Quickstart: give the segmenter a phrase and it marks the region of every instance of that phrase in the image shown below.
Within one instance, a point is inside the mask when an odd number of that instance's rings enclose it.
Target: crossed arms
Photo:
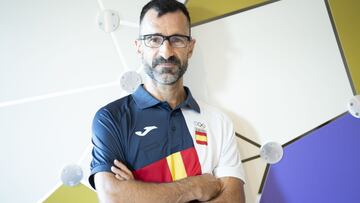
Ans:
[[[116,167],[112,167],[113,173],[107,172],[100,172],[95,174],[95,183],[98,195],[101,202],[118,203],[128,202],[145,203],[153,202],[162,203],[184,203],[194,201],[213,203],[224,202],[245,203],[245,198],[243,188],[243,183],[240,179],[231,177],[217,178],[209,174],[188,177],[171,183],[148,183],[135,180],[130,170],[123,164],[121,162],[115,161],[114,163]]]

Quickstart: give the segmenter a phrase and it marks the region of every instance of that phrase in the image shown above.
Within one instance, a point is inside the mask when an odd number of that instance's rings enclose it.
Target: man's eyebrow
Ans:
[[[176,33],[171,35],[164,35],[161,33],[153,33],[149,34],[145,34],[140,36],[156,36],[156,35],[168,37],[173,36],[188,36],[190,35]]]
[[[151,36],[152,35],[160,35],[165,36],[160,33],[152,33],[150,34],[144,34],[143,36],[147,35]]]

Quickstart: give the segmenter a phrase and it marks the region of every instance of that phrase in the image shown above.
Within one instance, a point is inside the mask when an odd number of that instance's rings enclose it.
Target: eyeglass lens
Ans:
[[[177,36],[177,35],[166,37],[167,36],[157,35],[151,35],[153,36],[148,36],[144,39],[145,43],[145,45],[150,47],[157,48],[161,46],[164,42],[167,39],[172,47],[185,47],[187,44],[188,38],[184,36]]]

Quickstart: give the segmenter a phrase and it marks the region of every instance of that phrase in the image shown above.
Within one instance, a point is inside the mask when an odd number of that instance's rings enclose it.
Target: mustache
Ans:
[[[157,58],[153,60],[153,64],[152,62],[153,67],[155,67],[160,64],[164,63],[168,63],[180,66],[181,64],[180,60],[177,57],[173,56],[172,56],[167,59],[164,58],[160,56],[160,57]]]

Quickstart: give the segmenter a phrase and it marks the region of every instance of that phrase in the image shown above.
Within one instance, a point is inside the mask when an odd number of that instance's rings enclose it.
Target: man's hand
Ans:
[[[210,174],[203,174],[203,175],[187,177],[188,181],[191,181],[194,185],[193,189],[196,194],[194,195],[198,197],[197,200],[200,201],[208,201],[218,196],[221,191],[222,187],[221,181],[214,176]]]
[[[192,176],[178,181],[178,183],[189,183],[192,185],[191,187],[193,195],[196,197],[198,201],[208,201],[218,196],[220,192],[223,187],[222,182],[214,176],[210,174],[205,174],[197,176]],[[115,174],[116,179],[121,181],[130,180],[134,180],[134,177],[132,173],[124,164],[117,160],[114,160],[114,166],[111,167],[112,172]]]
[[[114,164],[116,165],[111,167],[111,171],[114,173],[116,178],[121,181],[126,180],[134,180],[134,177],[132,173],[124,164],[117,160],[114,160]]]
[[[245,203],[245,197],[243,185],[244,185],[243,181],[237,178],[231,177],[222,177],[224,178],[220,178],[223,187],[219,195],[209,201],[204,201],[207,203],[221,203],[225,202],[238,203]]]

